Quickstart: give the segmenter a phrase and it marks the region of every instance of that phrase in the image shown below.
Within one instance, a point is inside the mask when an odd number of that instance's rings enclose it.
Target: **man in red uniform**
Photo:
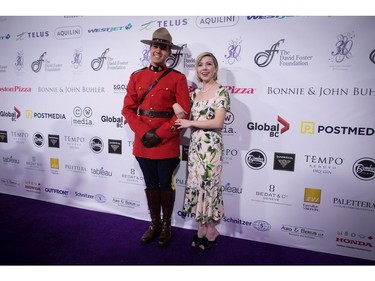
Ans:
[[[185,75],[166,66],[166,60],[171,54],[172,49],[182,49],[172,43],[172,37],[166,28],[159,28],[153,34],[152,40],[141,40],[141,42],[150,45],[150,64],[148,68],[141,69],[132,73],[127,86],[127,93],[124,99],[122,113],[135,135],[134,140],[133,154],[136,158],[142,171],[146,185],[145,191],[151,218],[150,226],[141,238],[141,242],[145,244],[149,243],[160,233],[158,244],[163,247],[168,244],[171,238],[171,219],[175,198],[175,192],[172,188],[172,176],[180,161],[179,130],[174,126],[174,122],[177,118],[172,109],[173,104],[178,103],[189,117],[190,111],[190,101],[187,80]],[[149,87],[157,78],[158,82],[148,91]],[[161,220],[161,209],[163,214]]]

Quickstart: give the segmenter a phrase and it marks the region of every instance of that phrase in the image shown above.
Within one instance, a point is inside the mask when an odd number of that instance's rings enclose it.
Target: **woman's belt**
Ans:
[[[137,112],[137,115],[142,116],[147,116],[151,118],[171,118],[174,114],[174,112],[172,111],[168,112],[152,110],[143,110],[139,109]]]

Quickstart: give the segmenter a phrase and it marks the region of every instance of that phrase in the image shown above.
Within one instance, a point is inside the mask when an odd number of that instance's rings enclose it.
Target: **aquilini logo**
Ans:
[[[295,163],[295,154],[286,153],[282,153],[276,152],[274,155],[274,165],[273,169],[275,170],[290,171],[294,171]]]

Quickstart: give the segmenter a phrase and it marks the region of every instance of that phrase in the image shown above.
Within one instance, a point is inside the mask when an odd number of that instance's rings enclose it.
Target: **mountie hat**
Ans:
[[[149,45],[154,44],[152,43],[158,44],[162,44],[170,46],[171,49],[179,50],[183,49],[182,48],[172,43],[172,38],[170,34],[166,28],[162,27],[153,32],[152,40],[141,40],[142,43]]]

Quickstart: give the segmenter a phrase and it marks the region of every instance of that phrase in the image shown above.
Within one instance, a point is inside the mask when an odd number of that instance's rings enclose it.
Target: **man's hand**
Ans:
[[[142,138],[142,143],[144,147],[149,148],[156,146],[162,142],[161,138],[155,133],[156,129],[154,128],[152,129],[151,129],[147,132],[145,134]]]

